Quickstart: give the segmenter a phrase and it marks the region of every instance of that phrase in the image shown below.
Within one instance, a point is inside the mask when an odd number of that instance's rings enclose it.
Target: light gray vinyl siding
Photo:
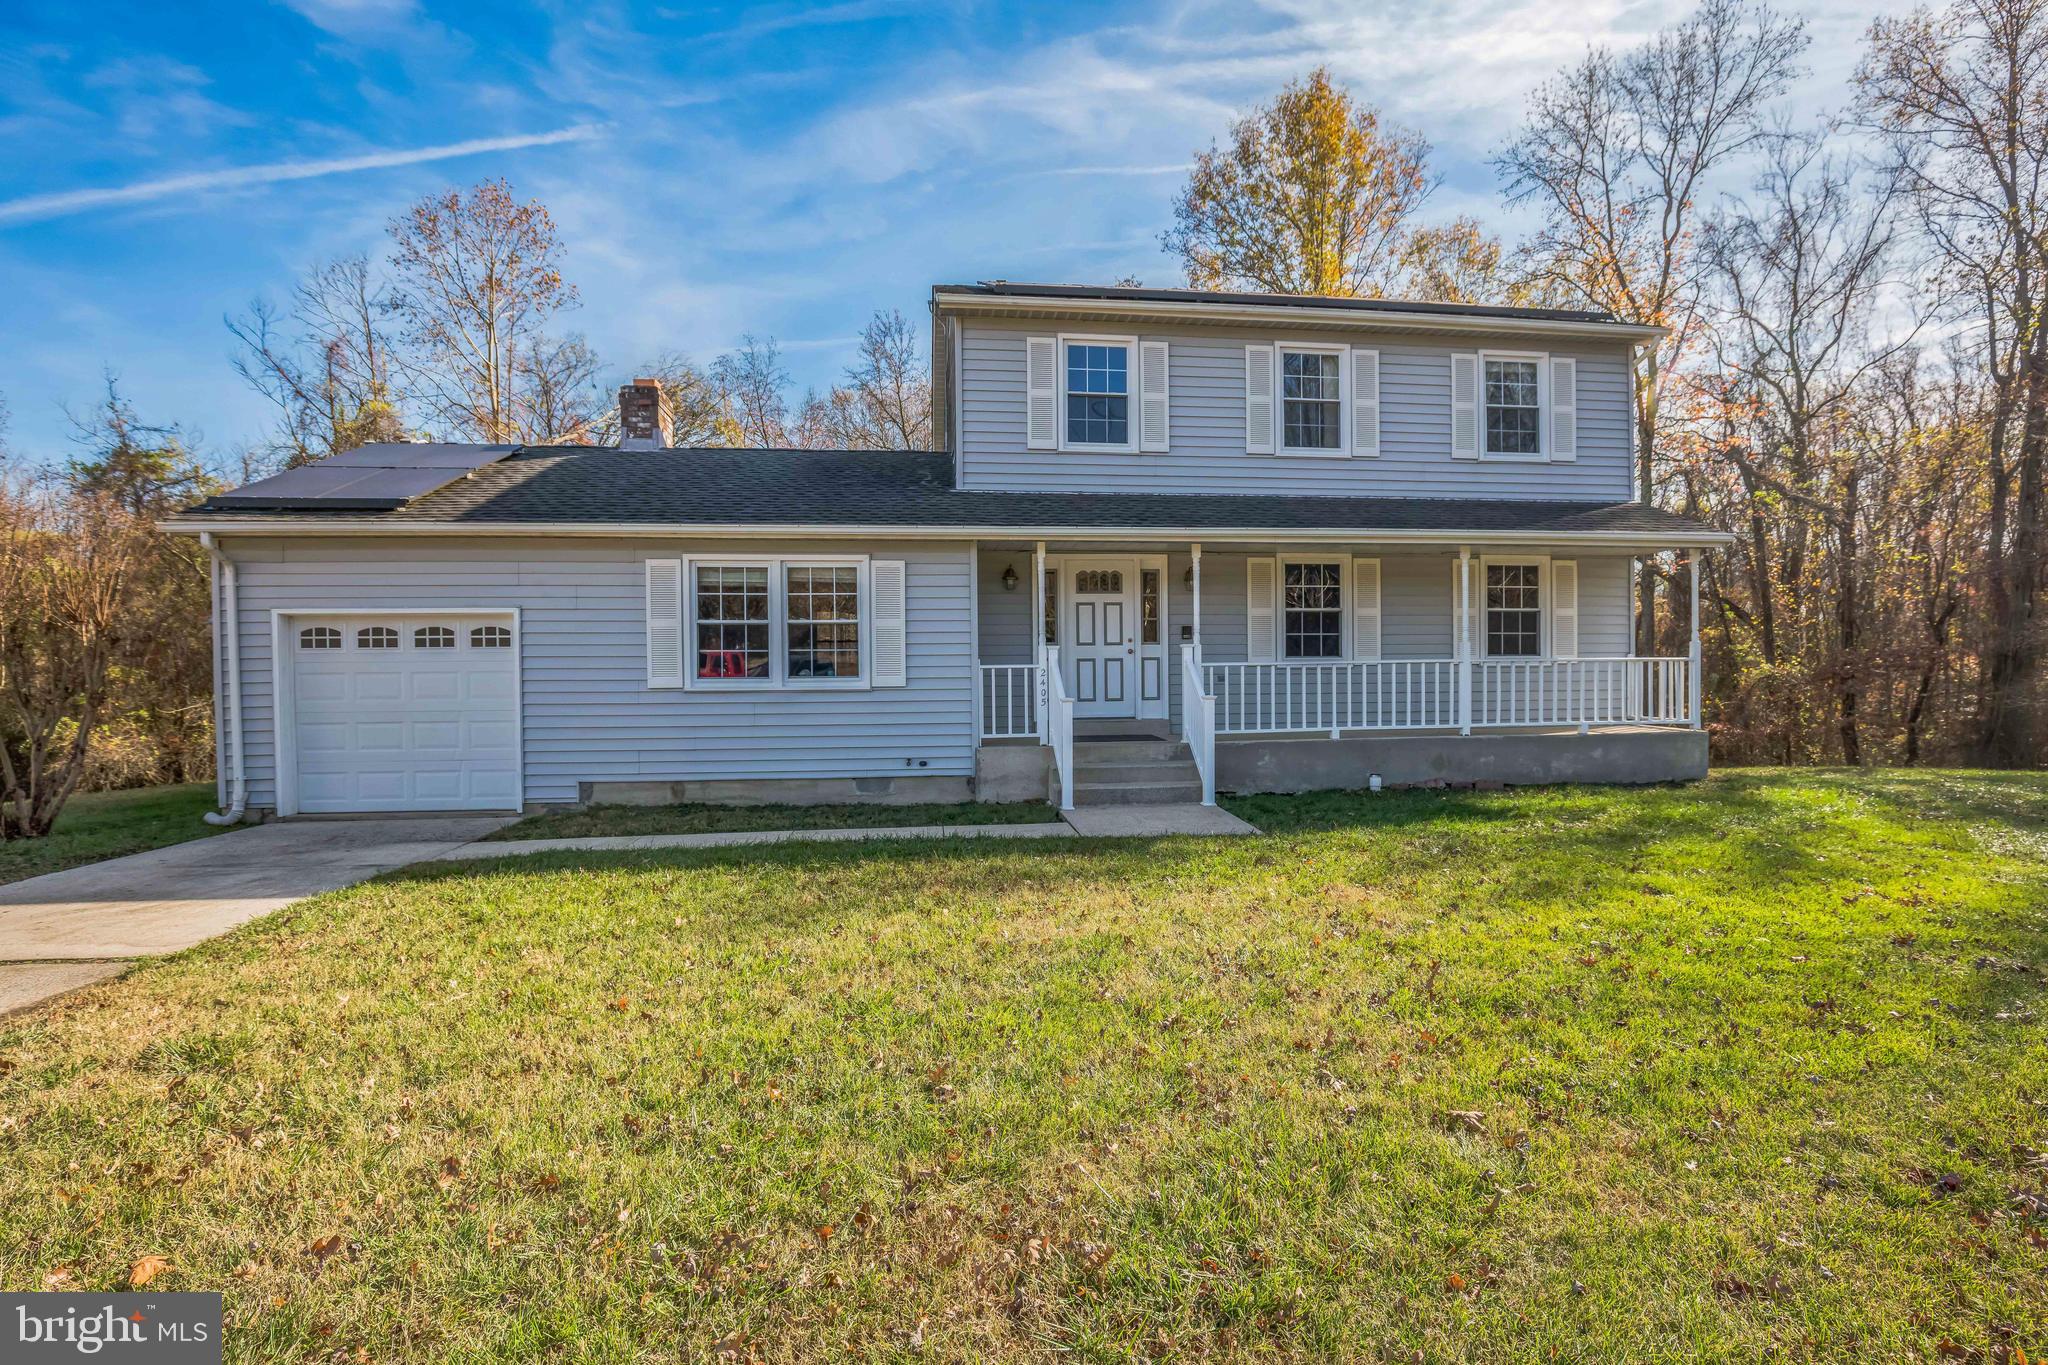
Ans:
[[[972,775],[974,743],[969,545],[965,543],[779,543],[475,538],[427,542],[312,538],[226,542],[239,567],[244,716],[252,806],[275,806],[276,736],[272,646],[273,612],[323,608],[368,611],[431,608],[520,608],[524,790],[528,802],[573,802],[580,781]],[[860,554],[906,561],[908,686],[867,690],[723,692],[648,688],[644,560],[655,556]]]
[[[1379,554],[1382,577],[1382,657],[1386,659],[1451,659],[1455,653],[1455,554]],[[980,566],[980,656],[983,664],[1032,662],[1032,556],[1029,550],[982,552]],[[1579,568],[1580,657],[1626,657],[1632,640],[1631,562],[1627,557],[1560,554],[1554,557],[1575,559]],[[1246,553],[1205,551],[1202,560],[1202,658],[1211,663],[1243,662],[1247,656]],[[1180,720],[1181,625],[1191,620],[1192,592],[1183,580],[1191,561],[1185,553],[1168,556],[1168,644],[1170,718],[1177,732]],[[1004,592],[999,579],[1005,565],[1015,565],[1021,581],[1016,592]],[[1481,547],[1473,547],[1474,603],[1479,601]],[[1333,557],[1376,557],[1367,546],[1330,551]]]
[[[1624,345],[1499,339],[1494,348],[1570,356],[1578,360],[1578,459],[1549,463],[1455,460],[1450,457],[1450,355],[1487,348],[1487,343],[1469,336],[1406,335],[1381,337],[1288,329],[1192,329],[1141,334],[1169,342],[1170,449],[1166,453],[1118,454],[1026,449],[1025,338],[1058,334],[1060,324],[981,319],[962,325],[959,464],[965,488],[1090,492],[1260,493],[1625,501],[1631,496],[1628,351]],[[1245,345],[1285,339],[1343,341],[1380,350],[1382,455],[1341,459],[1246,454],[1244,421]]]

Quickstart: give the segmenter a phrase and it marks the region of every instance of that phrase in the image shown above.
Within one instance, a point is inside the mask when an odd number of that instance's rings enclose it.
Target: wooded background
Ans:
[[[1709,557],[1702,586],[1707,716],[1717,762],[2041,766],[2048,758],[2047,626],[2040,610],[2048,531],[2048,0],[1967,0],[1874,23],[1840,112],[1804,127],[1784,112],[1809,42],[1798,15],[1742,0],[1707,0],[1689,16],[1628,51],[1593,50],[1540,85],[1495,162],[1506,220],[1533,226],[1512,241],[1476,217],[1433,218],[1431,145],[1316,69],[1246,114],[1195,160],[1160,239],[1193,287],[1596,308],[1670,330],[1635,366],[1638,495],[1736,534],[1735,548]],[[605,444],[616,439],[615,374],[566,322],[579,300],[549,211],[500,180],[426,197],[389,224],[387,250],[318,265],[280,302],[259,301],[227,322],[238,372],[275,408],[274,430],[251,447],[207,454],[134,413],[111,377],[99,409],[76,419],[78,450],[65,462],[0,448],[0,837],[41,834],[73,789],[195,779],[211,772],[211,675],[203,553],[154,529],[155,519],[215,488],[382,439]],[[877,311],[841,384],[795,399],[774,338],[750,336],[705,365],[677,353],[647,358],[631,373],[661,378],[677,445],[913,449],[933,446],[926,337],[899,310]],[[1674,561],[1650,559],[1638,584],[1638,652],[1683,654],[1688,584]]]

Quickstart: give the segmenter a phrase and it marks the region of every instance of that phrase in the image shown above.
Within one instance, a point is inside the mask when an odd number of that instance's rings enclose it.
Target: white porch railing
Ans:
[[[1037,711],[1037,666],[1033,664],[980,665],[981,705],[981,739],[1035,738],[1038,734]]]
[[[1073,810],[1074,722],[1074,704],[1068,693],[1061,668],[1051,667],[1045,671],[1048,685],[1046,713],[1046,742],[1052,749],[1061,791],[1059,809]]]
[[[1215,740],[1217,729],[1217,701],[1205,683],[1198,649],[1191,644],[1182,649],[1182,736],[1192,755],[1202,781],[1204,805],[1214,806],[1216,785]]]
[[[1613,658],[1609,659],[1472,661],[1469,720],[1461,700],[1458,659],[1409,659],[1362,662],[1200,663],[1204,694],[1214,699],[1214,734],[1325,733],[1333,736],[1341,732],[1627,724],[1690,725],[1691,665],[1684,658]]]
[[[1269,733],[1451,728],[1457,726],[1456,662],[1447,658],[1366,662],[1210,663],[1202,666],[1209,690],[1216,697],[1217,733]]]
[[[1471,723],[1482,728],[1628,724],[1690,725],[1690,660],[1673,656],[1563,660],[1475,660]]]

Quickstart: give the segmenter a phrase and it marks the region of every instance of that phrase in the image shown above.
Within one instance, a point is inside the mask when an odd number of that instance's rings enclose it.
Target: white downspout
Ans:
[[[220,590],[225,599],[226,669],[228,739],[232,752],[230,803],[225,812],[207,812],[202,817],[209,825],[224,826],[238,824],[244,817],[247,799],[242,716],[242,688],[239,641],[238,580],[235,563],[217,545],[211,533],[202,533],[200,540],[212,560],[220,580]],[[216,630],[221,629],[216,616]]]

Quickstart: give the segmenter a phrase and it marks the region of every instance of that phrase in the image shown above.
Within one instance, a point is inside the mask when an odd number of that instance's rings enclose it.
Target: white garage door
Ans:
[[[297,807],[303,813],[386,811],[508,810],[520,806],[515,622],[509,614],[413,617],[378,614],[346,617],[304,617],[291,620]]]

